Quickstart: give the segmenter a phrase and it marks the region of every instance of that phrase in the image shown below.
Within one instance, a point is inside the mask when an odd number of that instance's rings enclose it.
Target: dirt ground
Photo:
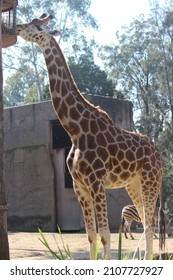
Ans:
[[[52,259],[48,251],[39,239],[40,237],[39,233],[17,232],[9,232],[10,260],[41,260]],[[62,233],[64,244],[69,246],[72,257],[76,260],[89,260],[89,244],[85,233]],[[139,245],[140,250],[142,256],[144,252],[144,246],[145,242],[144,238],[141,233],[136,231],[134,234],[135,240],[126,240],[123,236],[122,247],[124,256],[128,254],[129,252],[134,253]],[[44,233],[44,235],[52,249],[57,252],[57,245],[61,248],[63,248],[60,236],[58,233]],[[118,239],[118,233],[111,233],[111,245],[112,259],[117,259]],[[173,238],[166,238],[166,252],[173,252]],[[159,243],[158,239],[154,239],[154,253],[159,253]],[[102,251],[102,246],[99,250]]]

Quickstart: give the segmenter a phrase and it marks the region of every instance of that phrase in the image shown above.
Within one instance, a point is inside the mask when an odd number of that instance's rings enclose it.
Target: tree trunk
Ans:
[[[1,28],[1,18],[2,4],[2,0],[0,0],[0,260],[9,260],[9,247],[7,229],[7,206],[5,194],[4,175],[4,128],[3,109],[3,84],[2,63],[2,48],[1,41],[2,43]]]
[[[171,130],[172,140],[173,138],[173,103],[171,106],[171,126],[172,132]]]

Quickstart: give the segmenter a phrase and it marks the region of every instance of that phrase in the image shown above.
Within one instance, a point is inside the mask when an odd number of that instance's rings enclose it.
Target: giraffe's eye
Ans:
[[[36,28],[39,30],[37,31],[42,31],[42,28],[40,26],[36,25]]]

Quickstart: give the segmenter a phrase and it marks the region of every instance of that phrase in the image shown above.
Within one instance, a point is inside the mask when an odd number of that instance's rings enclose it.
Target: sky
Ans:
[[[115,35],[116,31],[120,30],[122,25],[126,24],[130,24],[133,19],[134,18],[143,13],[147,16],[149,13],[150,8],[149,1],[150,0],[92,0],[92,2],[90,10],[91,14],[95,17],[98,22],[100,26],[99,33],[94,33],[94,35],[100,44],[107,44],[113,42],[115,42]]]
[[[141,14],[143,14],[147,17],[150,11],[150,5],[149,0],[91,0],[91,6],[89,10],[94,17],[97,21],[99,25],[99,32],[91,30],[89,31],[88,38],[94,37],[95,40],[101,45],[108,45],[112,43],[116,44],[116,38],[115,36],[116,32],[120,30],[123,25],[129,25],[133,19]],[[104,67],[102,62],[96,53],[94,56],[96,62],[101,68]],[[165,0],[158,0],[163,1]]]

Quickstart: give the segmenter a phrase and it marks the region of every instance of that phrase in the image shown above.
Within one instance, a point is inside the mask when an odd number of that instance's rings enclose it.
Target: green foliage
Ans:
[[[48,83],[47,86],[46,84],[43,90],[43,99],[46,100],[50,100],[51,99],[49,85]]]
[[[75,81],[80,91],[82,92],[99,95],[106,96],[113,96],[115,90],[112,82],[110,78],[109,80],[105,71],[101,70],[99,66],[95,64],[94,60],[93,49],[94,42],[92,40],[89,46],[84,38],[81,38],[83,48],[82,50],[81,47],[79,52],[78,46],[74,45],[73,44],[74,52],[78,55],[69,57],[68,61],[70,68],[71,71]]]
[[[117,37],[118,43],[114,46],[107,46],[103,48],[101,56],[104,62],[109,75],[116,81],[117,88],[120,88],[127,98],[133,101],[134,109],[141,113],[138,118],[137,127],[140,132],[144,133],[157,140],[161,124],[163,126],[163,116],[159,107],[160,103],[164,97],[162,95],[158,90],[158,84],[156,78],[156,70],[160,60],[156,54],[153,38],[153,32],[151,28],[150,23],[141,16],[135,20],[128,26],[124,26],[121,32],[117,32]]]
[[[26,93],[26,96],[24,98],[24,103],[27,104],[35,103],[40,101],[38,94],[36,85],[34,84],[29,88],[28,89]]]
[[[85,92],[87,93],[105,96],[112,96],[114,95],[114,91],[112,81],[107,79],[107,77],[106,73],[99,68],[99,66],[94,63],[94,60],[90,61],[87,56],[88,55],[81,55],[79,63],[75,63],[72,59],[73,58],[69,58],[69,65],[72,72],[72,74],[81,92]]]
[[[4,103],[6,107],[16,106],[20,104],[25,104],[30,103],[37,102],[43,99],[40,93],[44,88],[44,78],[41,73],[39,77],[40,81],[40,91],[39,93],[39,88],[37,85],[38,81],[36,81],[36,77],[34,80],[34,74],[35,76],[34,70],[30,66],[26,64],[27,65],[23,64],[18,70],[12,74],[6,79],[6,83],[4,87]]]
[[[120,88],[126,97],[134,102],[134,110],[138,110],[138,116],[136,128],[141,132],[148,135],[156,141],[163,130],[165,129],[167,122],[171,120],[171,115],[173,116],[172,104],[173,102],[173,65],[172,44],[173,32],[171,23],[173,22],[173,18],[171,10],[162,10],[158,6],[151,14],[149,18],[146,20],[142,14],[137,18],[135,18],[129,26],[124,26],[120,32],[117,32],[116,36],[117,44],[110,46],[106,46],[102,48],[101,57],[104,62],[109,77],[111,77],[116,82],[117,88]],[[173,134],[173,124],[171,129]]]
[[[59,260],[72,260],[72,258],[68,245],[65,245],[63,239],[60,228],[58,226],[58,232],[60,236],[62,245],[63,247],[63,251],[62,251],[57,243],[55,237],[54,239],[57,245],[57,252],[56,252],[53,250],[51,248],[42,231],[38,228],[39,233],[41,237],[39,240],[41,241],[48,251],[52,256],[54,259]]]

